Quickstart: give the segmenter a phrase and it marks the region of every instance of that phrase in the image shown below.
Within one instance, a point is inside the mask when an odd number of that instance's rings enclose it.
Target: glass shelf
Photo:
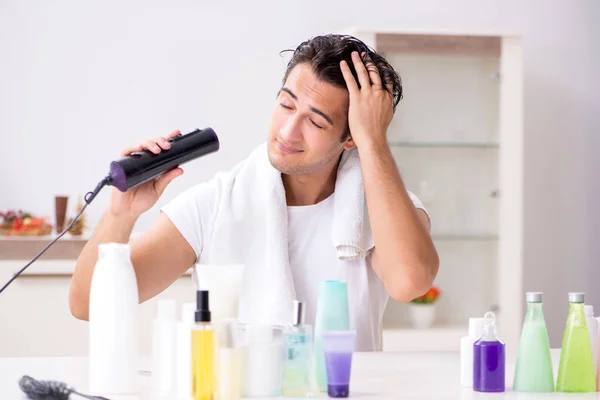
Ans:
[[[487,142],[478,143],[472,142],[423,142],[401,141],[388,141],[389,145],[392,147],[408,147],[431,148],[462,148],[485,149],[499,149],[499,143]]]
[[[491,233],[450,233],[436,232],[432,232],[431,236],[433,240],[456,241],[494,241],[499,239],[499,235]]]
[[[431,327],[425,328],[418,328],[409,323],[397,323],[390,321],[384,320],[382,324],[383,330],[389,331],[404,332],[408,333],[439,332],[459,331],[464,334],[468,329],[468,327],[461,325],[457,323],[444,323],[440,324],[435,322]]]

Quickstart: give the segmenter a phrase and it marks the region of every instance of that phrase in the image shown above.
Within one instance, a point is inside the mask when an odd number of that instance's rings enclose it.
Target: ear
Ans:
[[[350,150],[356,147],[355,143],[351,135],[349,135],[347,139],[343,142],[343,146],[345,150]]]

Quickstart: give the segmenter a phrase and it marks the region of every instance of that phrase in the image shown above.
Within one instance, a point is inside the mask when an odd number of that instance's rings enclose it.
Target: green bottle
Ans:
[[[562,347],[557,379],[557,392],[596,392],[596,382],[594,370],[594,366],[591,347],[584,309],[584,293],[569,293],[569,311],[563,338]]]
[[[542,308],[542,292],[528,292],[526,295],[527,309],[521,335],[513,384],[513,390],[523,392],[554,392],[554,380],[548,335]]]

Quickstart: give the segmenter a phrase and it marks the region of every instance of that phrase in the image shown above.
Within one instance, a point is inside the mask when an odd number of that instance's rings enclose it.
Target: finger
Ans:
[[[156,137],[149,140],[149,143],[154,143],[155,146],[151,146],[152,148],[156,148],[156,146],[158,146],[159,153],[160,151],[170,149],[171,145],[167,139],[163,137]]]
[[[373,86],[377,86],[382,87],[382,82],[379,70],[375,64],[370,58],[366,52],[362,54],[366,59],[366,70],[367,68],[369,75],[371,83],[372,81]]]
[[[154,187],[156,192],[160,197],[170,182],[179,176],[183,174],[183,170],[178,167],[167,172],[154,181]]]
[[[359,90],[358,85],[353,75],[352,74],[349,66],[345,60],[340,61],[340,66],[342,73],[347,85],[349,93],[352,95],[358,92]]]
[[[158,145],[158,141],[163,138],[152,138],[142,143],[142,145],[143,149],[147,150],[155,154],[159,154],[162,150],[162,148]]]
[[[160,137],[156,138],[156,144],[158,144],[161,148],[162,150],[166,150],[170,148],[171,146],[171,145],[167,138],[163,137]]]
[[[167,139],[171,139],[181,135],[181,134],[180,130],[175,130],[173,131],[167,135],[166,136]]]
[[[357,73],[361,89],[367,89],[371,87],[371,81],[365,66],[362,60],[358,54],[358,52],[352,52],[352,56],[354,67]]]
[[[143,150],[142,145],[140,144],[136,144],[136,145],[128,147],[121,152],[121,156],[124,157],[131,155],[133,153],[138,152]]]
[[[386,88],[387,88],[389,92],[393,94],[393,83],[394,82],[390,81],[386,83]]]

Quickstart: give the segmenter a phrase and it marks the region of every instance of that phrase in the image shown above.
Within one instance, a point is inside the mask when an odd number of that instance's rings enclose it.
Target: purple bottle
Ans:
[[[356,331],[327,331],[322,334],[322,339],[326,368],[328,396],[332,398],[349,398],[351,374],[352,359],[355,343]]]
[[[487,312],[484,317],[486,319],[483,330],[483,336],[473,344],[473,390],[480,392],[505,392],[505,345],[497,336],[497,329],[495,321],[495,315],[491,312]]]

